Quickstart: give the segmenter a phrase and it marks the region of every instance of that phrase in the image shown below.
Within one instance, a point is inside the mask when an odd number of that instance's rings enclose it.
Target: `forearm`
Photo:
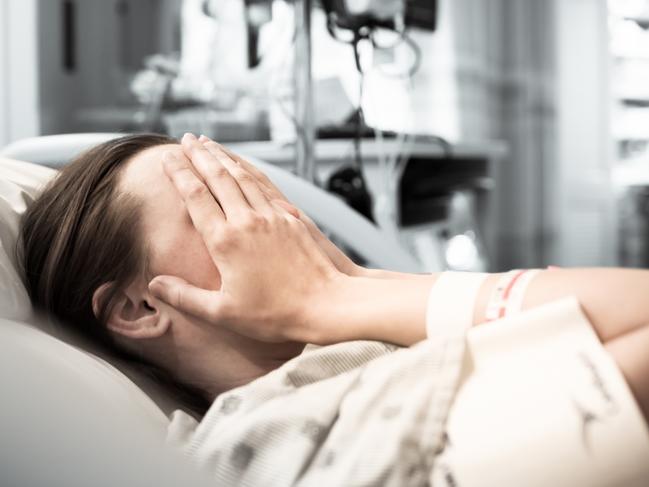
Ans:
[[[308,308],[306,320],[318,322],[318,330],[326,330],[325,336],[315,337],[316,343],[323,344],[354,340],[377,340],[408,346],[425,338],[425,323],[428,298],[431,288],[437,279],[439,274],[415,275],[400,279],[391,279],[345,276],[332,294],[326,297],[326,302],[320,302]]]
[[[563,297],[572,295],[576,297],[602,342],[606,342],[616,337],[649,323],[649,271],[645,270],[614,268],[574,268],[542,271],[529,285],[523,303],[523,309],[531,308]]]
[[[435,318],[435,308],[427,310],[429,295],[440,274],[421,275],[407,274],[402,276],[386,274],[387,278],[348,277],[329,300],[326,307],[316,307],[310,319],[325,321],[329,330],[340,330],[320,339],[324,342],[332,342],[359,339],[379,340],[407,346],[426,338],[426,319],[427,311]],[[567,296],[576,296],[594,327],[601,340],[605,341],[649,322],[649,271],[618,269],[562,269],[541,272],[531,282],[524,296],[523,309],[537,306]],[[489,274],[476,293],[460,297],[460,301],[465,300],[467,306],[473,307],[473,325],[485,323],[487,303],[503,274]]]

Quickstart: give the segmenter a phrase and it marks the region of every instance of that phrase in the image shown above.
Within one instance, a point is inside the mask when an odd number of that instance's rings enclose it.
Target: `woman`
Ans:
[[[162,136],[129,136],[99,145],[65,168],[25,214],[22,230],[24,271],[29,291],[35,304],[108,346],[167,371],[178,381],[200,391],[210,401],[223,392],[250,382],[302,353],[305,343],[324,345],[360,339],[388,342],[403,346],[412,345],[426,338],[426,316],[445,315],[451,320],[468,311],[470,324],[481,324],[506,309],[493,300],[505,282],[511,285],[516,276],[498,274],[467,276],[449,286],[456,302],[452,310],[443,299],[429,301],[430,290],[441,275],[406,275],[357,267],[326,239],[302,212],[290,205],[266,177],[242,159],[208,139],[187,134],[180,145]],[[649,287],[649,271],[613,269],[565,269],[528,274],[518,308],[531,308],[567,295],[576,295],[598,336],[624,374],[645,416],[649,417],[649,337],[649,307],[644,290]]]

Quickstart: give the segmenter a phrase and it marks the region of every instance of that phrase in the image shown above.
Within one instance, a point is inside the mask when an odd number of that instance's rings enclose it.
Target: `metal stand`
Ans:
[[[312,0],[295,0],[295,15],[296,31],[294,68],[296,133],[297,137],[296,144],[296,175],[310,182],[315,182],[315,136],[313,86],[311,63],[312,59],[311,38],[311,18]]]

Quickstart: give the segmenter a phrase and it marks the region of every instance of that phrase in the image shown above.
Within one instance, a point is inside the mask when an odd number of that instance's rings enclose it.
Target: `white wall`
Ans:
[[[178,9],[178,0],[129,0],[125,2],[118,0],[76,0],[76,69],[71,72],[64,70],[62,63],[62,41],[61,0],[39,0],[39,16],[40,85],[42,130],[44,134],[86,131],[94,129],[87,125],[80,112],[99,108],[105,109],[108,115],[111,109],[132,103],[129,85],[133,73],[142,67],[142,57],[155,51],[170,52],[175,46],[174,15]],[[126,11],[119,9],[119,5],[126,5]]]
[[[495,139],[504,141],[508,148],[507,154],[493,167],[494,187],[488,227],[484,229],[493,245],[490,249],[493,270],[542,266],[547,263],[544,246],[547,230],[544,224],[543,192],[544,170],[553,160],[554,128],[554,99],[550,94],[554,88],[555,61],[553,48],[554,16],[551,3],[534,0],[446,0],[441,2],[441,14],[446,10],[449,15],[440,19],[451,29],[453,36],[447,43],[446,63],[430,60],[422,65],[423,86],[428,82],[430,93],[429,99],[446,98],[451,101],[450,90],[443,90],[439,83],[429,83],[431,79],[439,80],[450,74],[455,87],[454,101],[460,140],[470,141]],[[425,56],[435,56],[426,46],[423,50]],[[427,103],[424,108],[435,115],[433,106]],[[417,92],[417,103],[426,97]],[[435,108],[441,113],[442,104],[436,104]],[[430,38],[440,41],[435,33]]]
[[[6,26],[8,21],[8,4],[6,0],[1,0],[0,3],[0,148],[8,142],[9,138],[8,129],[9,131],[8,116],[8,82],[7,78],[8,68],[8,39]]]
[[[606,0],[555,0],[548,2],[533,0],[445,0],[453,2],[453,18],[457,56],[456,68],[460,110],[461,134],[464,139],[502,138],[509,146],[508,156],[496,168],[495,206],[498,219],[496,230],[498,242],[494,256],[495,269],[557,265],[606,265],[615,263],[615,239],[609,171],[612,146],[609,128],[609,68]]]
[[[62,63],[62,39],[61,0],[40,0],[39,23],[40,32],[39,47],[41,55],[40,65],[41,71],[40,83],[41,107],[44,134],[62,133],[83,130],[78,123],[78,110],[83,107],[116,105],[119,97],[117,93],[120,88],[128,89],[128,85],[120,70],[119,28],[115,0],[85,0],[76,2],[76,70],[69,72],[65,70]]]
[[[609,111],[610,105],[607,12],[606,0],[555,0],[556,22],[556,121],[556,164],[551,173],[545,200],[550,214],[555,221],[557,232],[551,249],[555,264],[575,266],[615,264],[615,231],[611,180],[612,142],[609,126]]]
[[[40,131],[38,107],[38,63],[37,40],[37,0],[0,0],[0,146],[20,138],[38,135]]]

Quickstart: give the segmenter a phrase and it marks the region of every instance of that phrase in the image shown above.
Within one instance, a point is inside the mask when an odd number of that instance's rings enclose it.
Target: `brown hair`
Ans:
[[[146,271],[146,249],[141,238],[140,207],[134,197],[117,192],[117,187],[121,170],[131,158],[148,148],[178,142],[164,135],[148,134],[137,134],[114,139],[99,145],[82,154],[63,168],[28,208],[22,219],[19,254],[27,289],[35,307],[46,312],[79,334],[92,339],[95,344],[123,358],[142,363],[142,357],[134,357],[117,345],[105,325],[114,303],[117,291]],[[174,387],[175,391],[188,406],[196,411],[203,409],[206,405],[194,389],[176,384],[169,374],[150,364],[145,364],[147,374]],[[112,284],[95,317],[92,307],[92,297],[98,287],[107,282]]]

